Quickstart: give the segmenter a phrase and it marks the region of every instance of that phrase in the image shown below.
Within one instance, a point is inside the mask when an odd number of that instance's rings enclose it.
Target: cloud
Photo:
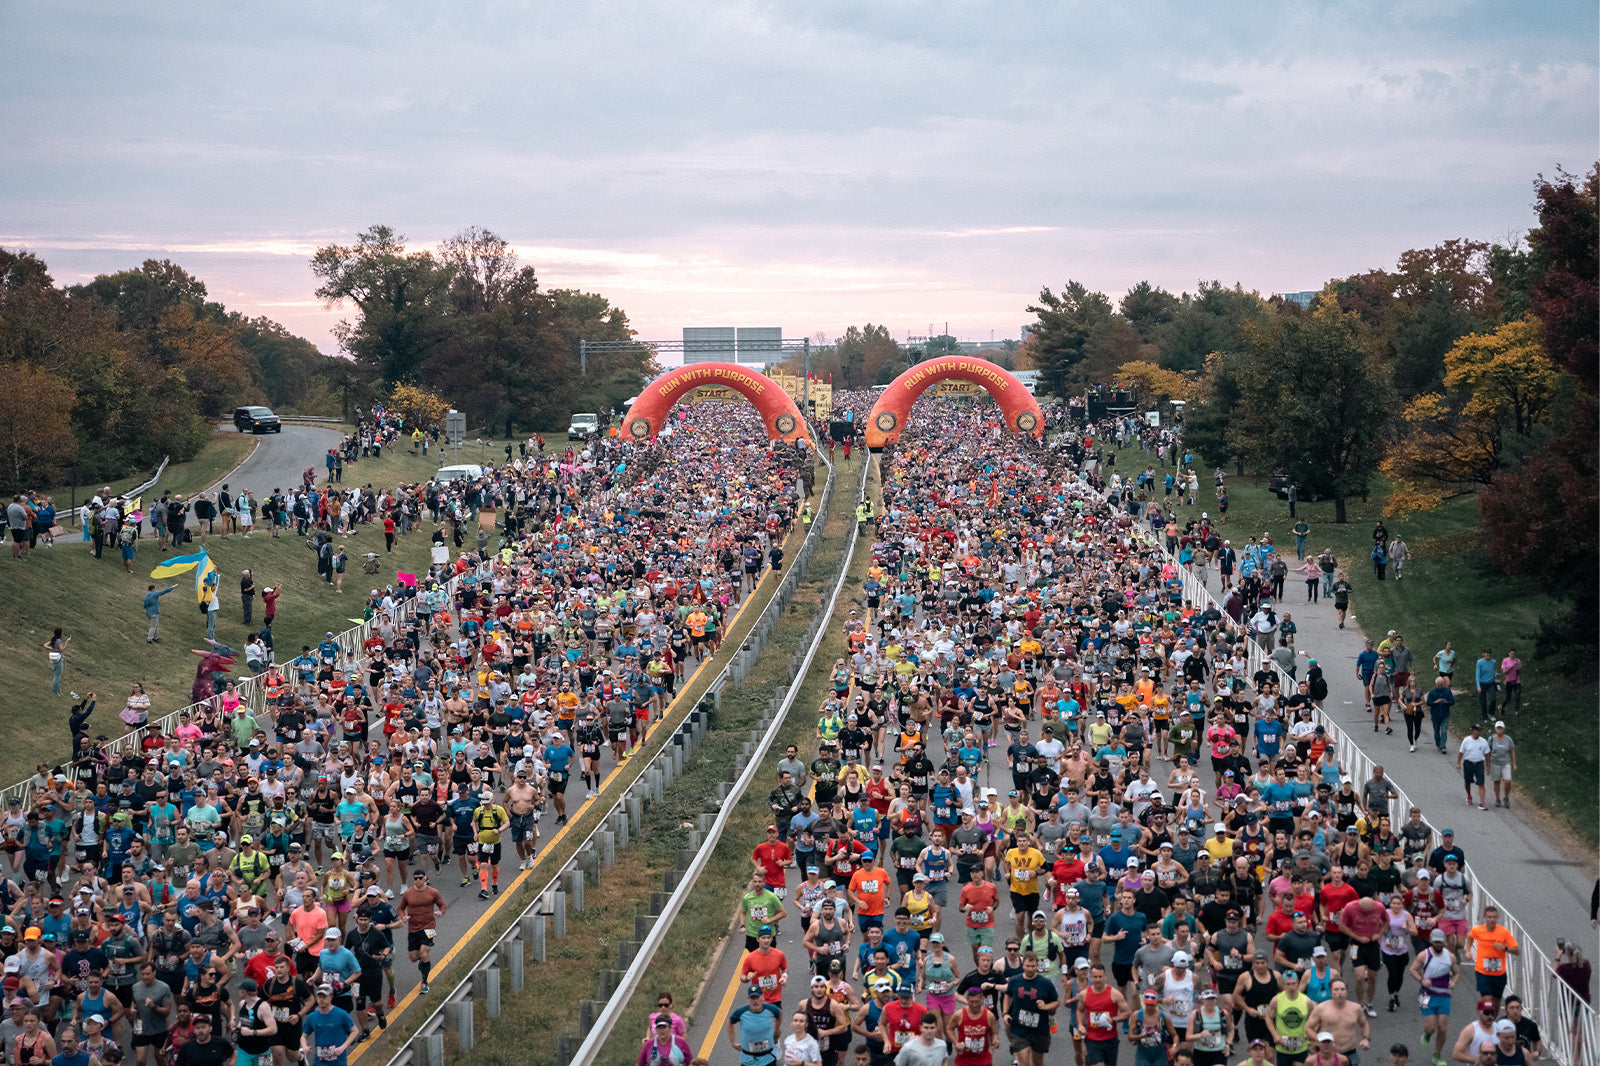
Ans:
[[[0,128],[7,130],[0,243],[40,250],[59,277],[131,266],[146,255],[171,256],[261,313],[283,313],[325,345],[332,314],[310,299],[309,252],[383,221],[426,245],[472,223],[511,239],[548,284],[600,290],[658,336],[688,321],[779,321],[796,336],[867,318],[925,326],[948,311],[954,329],[1012,331],[1040,286],[1076,277],[1114,293],[1143,278],[1178,289],[1213,277],[1264,290],[1305,288],[1454,236],[1500,237],[1529,225],[1530,179],[1561,164],[1581,171],[1600,153],[1595,6],[1559,0],[1530,6],[1447,0],[1108,5],[1083,0],[1005,5],[939,0],[887,4],[596,0],[582,5],[396,3],[136,6],[19,0],[0,14]]]

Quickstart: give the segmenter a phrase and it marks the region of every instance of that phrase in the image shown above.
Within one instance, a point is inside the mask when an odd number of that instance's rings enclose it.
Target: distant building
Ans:
[[[684,327],[683,332],[683,363],[706,361],[721,361],[760,365],[781,362],[785,356],[783,350],[783,332],[781,327]]]
[[[1312,290],[1299,292],[1274,294],[1287,301],[1296,303],[1308,309],[1321,290]]]

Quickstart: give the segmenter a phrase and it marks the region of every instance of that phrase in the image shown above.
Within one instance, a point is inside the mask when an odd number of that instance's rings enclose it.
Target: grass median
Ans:
[[[677,853],[718,781],[726,780],[728,767],[771,693],[758,697],[759,677],[776,662],[779,677],[818,605],[812,586],[837,576],[834,521],[830,521],[810,566],[759,664],[739,692],[726,694],[710,735],[659,804],[646,806],[642,827],[595,886],[586,888],[584,911],[568,915],[566,940],[549,939],[547,963],[529,965],[527,987],[522,995],[504,994],[502,1017],[491,1024],[479,1005],[478,1042],[472,1053],[475,1062],[490,1054],[502,1055],[506,1063],[553,1062],[556,1034],[575,1029],[577,1001],[595,996],[595,974],[617,966],[617,943],[633,938],[635,913],[648,911],[639,903],[661,887],[663,873],[675,864]],[[570,860],[610,808],[610,800],[626,791],[707,691],[727,659],[719,659],[682,692],[641,753],[633,756],[603,798],[570,823],[567,834],[500,900],[490,919],[461,952],[462,959],[472,963],[509,928],[540,890]],[[383,1037],[351,1057],[385,1061],[416,1033],[434,1005],[426,1001],[392,1018]],[[729,631],[722,648],[727,656],[740,647],[779,584],[770,573]],[[455,987],[461,970],[435,968],[436,992]],[[805,529],[797,526],[786,546],[786,557],[797,555]],[[836,484],[834,510],[844,507],[850,491],[843,481]],[[826,473],[820,470],[813,507],[819,499]],[[859,466],[847,472],[858,478]],[[530,1061],[529,1048],[539,1049]]]
[[[1377,581],[1370,557],[1374,525],[1380,519],[1387,486],[1376,482],[1369,498],[1348,500],[1348,523],[1334,523],[1332,502],[1297,503],[1297,514],[1309,523],[1308,555],[1331,547],[1355,587],[1350,600],[1356,622],[1375,640],[1390,629],[1403,633],[1415,656],[1421,687],[1428,687],[1433,654],[1451,640],[1458,655],[1455,684],[1459,696],[1455,723],[1464,727],[1477,712],[1470,665],[1484,647],[1491,648],[1497,661],[1513,648],[1524,661],[1522,713],[1507,720],[1518,746],[1517,788],[1592,849],[1600,838],[1600,798],[1594,786],[1600,775],[1600,721],[1592,712],[1597,697],[1593,663],[1575,664],[1558,659],[1533,660],[1534,638],[1541,622],[1567,607],[1540,583],[1505,576],[1491,563],[1475,498],[1465,497],[1405,519],[1383,518],[1391,537],[1402,534],[1412,553],[1402,581]],[[1237,548],[1268,530],[1280,551],[1294,552],[1288,505],[1266,487],[1264,479],[1229,476],[1229,519],[1219,529]],[[1205,512],[1219,516],[1210,477],[1201,471],[1201,490],[1192,508],[1173,497],[1180,524]],[[1130,478],[1155,459],[1136,448],[1119,451],[1116,470]],[[1293,614],[1303,598],[1298,577],[1291,573],[1284,604]]]

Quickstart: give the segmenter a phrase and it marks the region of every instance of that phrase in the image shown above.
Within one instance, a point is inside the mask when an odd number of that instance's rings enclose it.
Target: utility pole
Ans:
[[[805,375],[804,388],[804,400],[803,411],[808,420],[812,417],[812,411],[810,397],[810,359],[811,345],[809,335],[804,342],[804,371]]]
[[[586,365],[587,340],[580,339],[580,371],[582,375],[586,376],[587,372]]]

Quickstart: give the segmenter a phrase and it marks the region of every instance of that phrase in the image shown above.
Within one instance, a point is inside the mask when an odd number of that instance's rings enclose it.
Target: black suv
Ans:
[[[236,427],[240,432],[259,433],[266,432],[281,433],[282,426],[278,416],[267,407],[259,406],[244,406],[236,409],[233,420]]]

